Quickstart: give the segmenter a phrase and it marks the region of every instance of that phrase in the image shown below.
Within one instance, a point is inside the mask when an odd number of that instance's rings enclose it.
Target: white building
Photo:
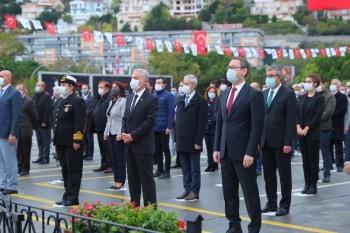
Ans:
[[[47,0],[49,1],[44,1],[32,2],[21,5],[22,11],[22,17],[31,20],[35,19],[44,11],[50,11],[57,8],[59,5],[62,10],[64,6],[63,3],[58,0],[50,0],[52,1]]]
[[[103,15],[107,14],[107,6],[106,1],[102,0],[74,0],[69,3],[70,5],[70,15],[72,16],[73,20],[73,24],[85,24],[91,16],[97,16],[101,17]]]
[[[299,7],[303,5],[303,1],[301,0],[254,0],[254,3],[251,4],[251,14],[256,15],[268,15],[269,19],[276,15],[277,19],[283,19],[284,17],[289,16],[296,13],[297,12]]]
[[[179,17],[191,18],[197,16],[199,12],[203,7],[203,0],[173,0],[173,4],[172,9],[171,11],[174,16]]]

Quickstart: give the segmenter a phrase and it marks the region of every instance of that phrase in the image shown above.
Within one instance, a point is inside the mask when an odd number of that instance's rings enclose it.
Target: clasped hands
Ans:
[[[248,168],[252,165],[254,161],[254,157],[247,155],[245,155],[243,160],[243,164],[244,168]],[[213,156],[214,162],[219,163],[220,163],[220,151],[214,151]]]
[[[300,125],[299,127],[298,125],[297,130],[298,135],[302,136],[306,136],[308,132],[309,128],[307,127],[306,127],[303,129],[301,129]]]

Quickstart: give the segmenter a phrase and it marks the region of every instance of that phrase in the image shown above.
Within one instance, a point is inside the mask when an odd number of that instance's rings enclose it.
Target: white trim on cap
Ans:
[[[66,75],[66,79],[68,79],[76,83],[76,78],[72,77],[73,76]]]

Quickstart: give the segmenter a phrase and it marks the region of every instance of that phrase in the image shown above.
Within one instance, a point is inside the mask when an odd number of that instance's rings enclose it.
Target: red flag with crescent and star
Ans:
[[[295,57],[297,59],[299,59],[301,55],[300,56],[300,52],[299,49],[294,49]]]
[[[350,9],[350,1],[348,0],[308,0],[308,9],[309,11],[322,10],[335,10]]]
[[[242,47],[238,47],[238,51],[240,56],[243,57],[247,56],[246,55],[246,54],[243,48]]]
[[[125,42],[123,36],[120,34],[115,34],[117,45],[120,46],[125,45]]]
[[[206,31],[202,30],[203,31],[194,31],[194,44],[198,45],[197,46],[197,52],[203,56],[207,55],[206,54]]]
[[[174,45],[175,43],[175,48],[177,52],[181,53],[182,52],[182,48],[180,42],[175,42]]]
[[[83,39],[85,41],[89,41],[93,38],[91,38],[91,34],[89,30],[85,29],[82,29]]]
[[[327,55],[325,51],[325,48],[320,48],[320,52],[322,56],[323,57],[327,57]]]
[[[266,56],[263,48],[259,48],[258,51],[261,58],[264,59]]]
[[[341,54],[339,48],[334,48],[335,51],[337,56],[341,56]]]
[[[311,58],[313,57],[310,49],[306,48],[305,51],[308,57]]]
[[[15,16],[9,15],[5,15],[6,24],[9,29],[15,29],[17,27],[16,20]]]
[[[149,50],[153,50],[153,40],[149,38],[144,39],[146,40],[146,48]]]
[[[227,56],[231,56],[232,54],[229,47],[228,46],[224,46],[224,51]]]
[[[56,34],[55,27],[53,23],[45,22],[45,26],[49,34],[55,35]]]
[[[283,57],[282,50],[280,49],[276,49],[277,54],[278,58],[278,59],[282,59]]]

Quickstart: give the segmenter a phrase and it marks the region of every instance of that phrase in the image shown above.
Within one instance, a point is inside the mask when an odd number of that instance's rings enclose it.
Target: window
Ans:
[[[46,55],[52,55],[52,51],[46,51]]]
[[[213,38],[219,38],[220,37],[220,33],[210,33],[210,37]]]
[[[52,62],[52,58],[46,58],[47,63],[48,62]]]
[[[134,53],[136,54],[140,54],[142,52],[138,49],[135,49]]]
[[[41,57],[37,59],[40,64],[43,60],[43,57],[42,59]]]
[[[94,46],[95,48],[100,46],[99,45],[98,43],[94,43]]]
[[[99,50],[94,50],[94,54],[99,54]]]
[[[289,7],[289,10],[292,10],[290,11],[294,10],[294,7]]]
[[[135,60],[141,60],[141,57],[139,56],[135,56]]]
[[[218,40],[211,40],[210,43],[210,45],[220,45],[220,41]]]
[[[243,43],[246,44],[254,44],[255,41],[252,39],[247,39],[249,40],[244,40]]]
[[[90,48],[90,44],[89,43],[85,43],[84,46],[84,48]]]

